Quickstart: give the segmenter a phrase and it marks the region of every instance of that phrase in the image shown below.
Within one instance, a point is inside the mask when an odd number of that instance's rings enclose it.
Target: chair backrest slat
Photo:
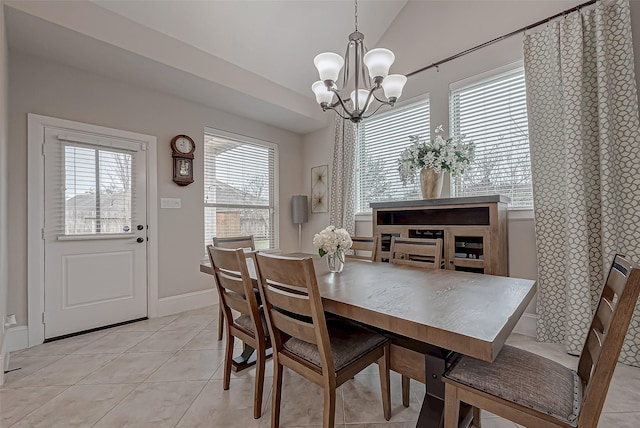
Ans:
[[[379,237],[359,237],[353,236],[355,237],[351,237],[352,241],[352,245],[350,251],[346,255],[347,258],[356,259],[369,260],[374,261],[376,260]],[[364,255],[360,252],[367,252],[371,255]]]
[[[318,346],[323,374],[334,373],[334,364],[322,302],[318,287],[312,258],[297,259],[259,253],[255,255],[259,287],[262,298],[270,334],[275,351],[276,359],[280,355],[286,355],[295,360],[300,358],[283,348],[284,340],[288,340],[290,336]]]
[[[586,346],[583,352],[589,352],[590,356],[592,362],[596,362],[599,360],[602,348],[602,339],[600,335],[597,330],[593,329],[588,334],[586,342]]]
[[[597,310],[593,323],[593,325],[597,330],[605,332],[608,326],[610,326],[614,311],[613,303],[609,300],[603,296]]]
[[[273,321],[275,327],[281,331],[289,335],[310,343],[315,343],[317,340],[315,332],[315,329],[311,323],[296,319],[277,311],[270,311],[272,323]]]
[[[602,410],[609,386],[640,292],[640,271],[637,266],[620,255],[616,255],[601,295],[578,365],[578,374],[582,381],[584,386],[582,410],[579,417],[578,426],[595,426],[592,421],[597,421]],[[606,314],[612,308],[612,315]]]
[[[232,292],[226,291],[224,297],[224,299],[226,306],[243,314],[250,314],[249,306],[246,298],[242,295]]]
[[[245,249],[255,250],[255,243],[253,235],[246,235],[248,236],[225,237],[213,237],[213,245],[216,247],[230,249],[236,249],[240,248]]]
[[[390,252],[390,261],[395,264],[404,264],[423,267],[439,269],[441,267],[442,255],[442,239],[410,238],[404,238],[392,237]]]
[[[302,293],[308,294],[306,272],[299,269],[299,263],[300,259],[279,257],[277,263],[264,263],[260,271],[263,278],[267,278],[270,284],[285,286],[289,288],[298,287]],[[266,254],[258,254],[259,258],[264,258]],[[311,267],[313,270],[313,265],[311,261]]]
[[[239,272],[233,272],[220,270],[217,278],[221,286],[226,289],[230,290],[236,293],[240,294],[244,297],[245,290],[243,282]]]
[[[311,313],[309,299],[307,294],[294,293],[294,292],[273,286],[272,284],[269,284],[263,289],[272,305],[283,310],[301,315],[310,317]]]
[[[627,268],[617,263],[611,270],[608,278],[605,284],[605,288],[609,288],[617,295],[622,294],[624,288],[627,280]]]

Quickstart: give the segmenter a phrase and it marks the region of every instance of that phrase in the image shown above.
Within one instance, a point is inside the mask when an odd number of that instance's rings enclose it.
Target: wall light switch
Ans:
[[[161,208],[164,209],[180,209],[181,207],[181,199],[179,198],[161,198]]]

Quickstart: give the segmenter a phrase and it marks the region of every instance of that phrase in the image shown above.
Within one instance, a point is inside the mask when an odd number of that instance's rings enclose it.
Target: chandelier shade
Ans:
[[[364,34],[358,31],[357,20],[357,0],[355,0],[355,31],[349,35],[349,41],[344,58],[338,54],[331,52],[319,53],[314,59],[314,64],[318,71],[320,80],[311,85],[317,101],[324,111],[331,109],[343,118],[357,123],[373,115],[384,105],[393,107],[400,96],[407,81],[406,76],[395,74],[389,75],[390,68],[396,58],[393,52],[384,48],[376,48],[368,51],[364,45]],[[342,71],[342,81],[339,87],[337,82]],[[350,98],[343,98],[342,92],[350,94]],[[377,96],[382,92],[384,97]]]
[[[381,48],[371,50],[365,54],[363,60],[369,71],[369,75],[371,79],[375,79],[377,77],[387,77],[389,70],[395,59],[395,56],[391,50]]]
[[[312,85],[312,89],[316,96],[316,101],[320,104],[325,103],[329,104],[332,103],[334,97],[334,93],[327,89],[323,81],[319,80]]]
[[[320,80],[325,81],[329,80],[334,81],[338,80],[339,73],[344,64],[344,59],[340,55],[330,52],[326,52],[318,55],[314,58],[314,63],[319,73]]]
[[[354,104],[356,109],[359,109],[365,111],[371,106],[371,102],[367,103],[369,94],[369,91],[363,89],[359,89],[357,95],[357,99],[355,90],[350,93],[350,98]]]
[[[407,80],[406,76],[398,74],[394,74],[386,77],[381,84],[383,88],[385,96],[389,99],[393,98],[397,99],[401,96],[402,92]]]

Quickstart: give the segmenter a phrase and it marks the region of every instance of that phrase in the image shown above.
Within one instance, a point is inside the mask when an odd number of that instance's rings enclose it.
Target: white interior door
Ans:
[[[44,249],[44,338],[48,339],[147,316],[147,296],[146,143],[79,131],[47,127],[44,131]]]

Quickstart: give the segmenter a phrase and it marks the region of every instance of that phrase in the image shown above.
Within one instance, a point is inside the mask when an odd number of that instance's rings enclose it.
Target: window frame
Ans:
[[[203,226],[206,230],[206,217],[204,214],[205,208],[232,208],[249,209],[253,208],[264,209],[269,209],[273,217],[273,229],[272,233],[274,246],[268,250],[276,250],[280,249],[279,228],[280,215],[279,204],[279,148],[278,144],[264,140],[244,135],[209,127],[205,127],[203,136]],[[205,202],[206,190],[204,185],[205,175],[205,167],[207,160],[205,145],[205,139],[207,135],[227,139],[239,143],[268,148],[273,151],[273,170],[268,172],[273,181],[272,186],[273,192],[270,196],[268,206],[260,205],[226,204],[209,203]],[[204,233],[205,247],[213,242],[207,242],[206,234]]]
[[[524,75],[524,61],[520,60],[503,66],[495,68],[449,84],[449,122],[451,136],[455,135],[453,104],[454,92],[467,87],[475,85],[481,82],[499,78],[500,76],[509,74],[516,70],[521,69]],[[533,181],[531,171],[531,158],[529,154],[529,166],[531,186],[531,200],[529,206],[511,206],[511,203],[508,204],[508,211],[533,211]],[[451,176],[450,185],[450,189],[451,197],[462,197],[485,196],[483,195],[474,195],[454,196],[455,188],[455,178]],[[527,131],[529,151],[530,149],[530,143],[529,132]],[[526,105],[526,86],[525,88],[525,107]],[[528,111],[527,113],[527,123],[528,121]]]

